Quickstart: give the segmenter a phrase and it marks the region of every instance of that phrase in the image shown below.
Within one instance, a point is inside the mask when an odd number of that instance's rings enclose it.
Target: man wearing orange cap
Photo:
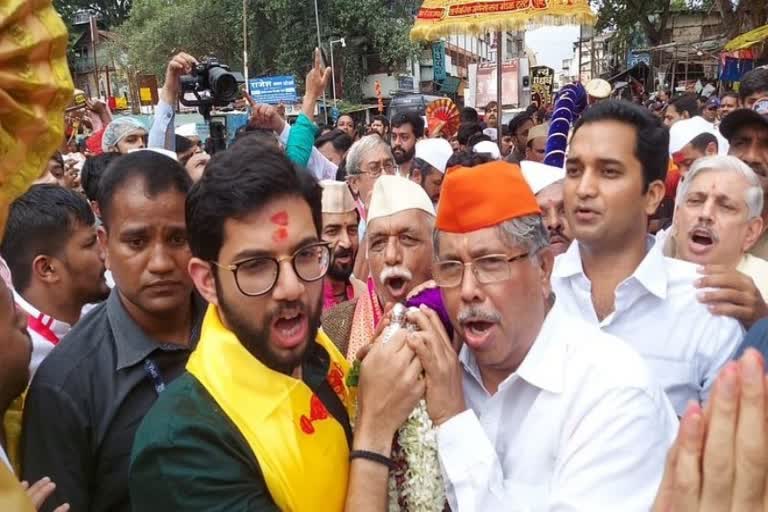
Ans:
[[[427,410],[437,428],[438,451],[448,501],[453,512],[489,510],[649,510],[658,486],[667,450],[675,435],[677,422],[670,403],[637,354],[623,342],[558,309],[550,285],[553,257],[536,200],[517,166],[497,161],[472,168],[457,168],[446,175],[436,222],[433,274],[461,346],[458,355],[435,312],[425,308],[407,313],[418,328],[407,340],[425,369]]]
[[[703,277],[691,263],[664,257],[659,244],[647,234],[648,217],[655,212],[664,195],[664,180],[668,163],[669,131],[646,109],[627,102],[607,100],[589,108],[576,124],[569,147],[564,186],[564,203],[568,224],[575,239],[568,251],[557,259],[552,280],[558,304],[568,314],[579,317],[605,332],[622,338],[640,353],[657,379],[665,388],[678,415],[682,417],[688,400],[702,402],[708,397],[717,372],[734,354],[743,336],[743,331],[735,319],[715,315],[699,302],[694,284]]]

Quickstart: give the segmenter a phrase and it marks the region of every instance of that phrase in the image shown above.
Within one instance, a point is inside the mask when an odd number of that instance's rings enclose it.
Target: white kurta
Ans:
[[[655,384],[643,361],[628,345],[588,324],[553,309],[548,315],[534,344],[516,373],[507,378],[492,397],[485,389],[472,352],[465,346],[459,355],[464,371],[464,393],[469,409],[441,425],[438,430],[439,455],[450,505],[453,512],[534,511],[646,511],[650,509],[660,482],[667,451],[674,439],[678,425],[673,409],[661,387]]]

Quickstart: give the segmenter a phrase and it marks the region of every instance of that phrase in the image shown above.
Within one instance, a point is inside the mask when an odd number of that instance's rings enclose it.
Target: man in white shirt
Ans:
[[[441,288],[442,299],[462,346],[458,355],[436,313],[426,308],[409,313],[409,320],[420,328],[406,340],[425,369],[427,410],[438,431],[438,450],[448,501],[453,512],[545,510],[648,510],[656,493],[667,449],[673,440],[678,425],[670,403],[637,354],[627,344],[552,306],[550,279],[553,257],[536,200],[517,166],[498,161],[470,168],[456,168],[446,175],[436,223],[434,279]]]
[[[687,400],[703,401],[707,397],[717,370],[731,358],[743,336],[743,329],[734,319],[713,315],[697,298],[694,282],[701,277],[693,264],[665,257],[646,231],[649,216],[655,211],[664,194],[664,179],[667,167],[668,132],[650,112],[627,102],[607,101],[587,110],[576,125],[570,144],[566,168],[564,199],[568,223],[575,240],[567,252],[558,258],[553,272],[552,285],[557,298],[556,306],[597,326],[603,331],[624,339],[640,353],[667,392],[678,415],[682,415]]]
[[[104,301],[110,293],[104,277],[105,269],[102,252],[98,245],[94,214],[85,197],[74,191],[55,185],[35,185],[11,204],[4,237],[0,246],[0,253],[7,263],[14,283],[16,304],[28,315],[28,328],[33,344],[30,372],[32,376],[40,364],[79,319],[84,305]]]
[[[756,243],[764,229],[762,217],[763,194],[759,178],[749,166],[732,156],[715,156],[698,159],[693,165],[687,178],[680,186],[671,235],[663,245],[664,255],[707,266],[704,287],[713,289],[702,291],[701,301],[716,308],[718,313],[737,318],[746,329],[768,314],[764,297],[768,297],[768,262],[747,252]]]

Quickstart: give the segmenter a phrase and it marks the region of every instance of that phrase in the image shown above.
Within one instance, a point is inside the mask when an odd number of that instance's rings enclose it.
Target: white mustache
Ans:
[[[387,280],[395,278],[400,278],[406,281],[410,281],[412,278],[412,274],[408,268],[401,266],[386,266],[380,274],[379,278],[381,283],[385,283]]]
[[[501,315],[495,311],[485,311],[476,307],[471,307],[468,309],[460,311],[457,317],[458,322],[462,324],[468,321],[482,321],[492,323],[499,323],[501,320]]]

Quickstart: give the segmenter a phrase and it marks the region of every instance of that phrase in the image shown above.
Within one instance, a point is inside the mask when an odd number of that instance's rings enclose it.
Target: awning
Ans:
[[[638,80],[644,80],[647,75],[649,71],[648,65],[643,62],[639,62],[631,68],[626,69],[615,75],[611,77],[606,79],[609,83],[613,84],[619,80],[625,78],[629,76]]]
[[[597,17],[590,8],[588,0],[521,0],[517,1],[501,0],[424,0],[410,33],[411,39],[423,41],[436,41],[442,36],[454,34],[481,34],[491,31],[517,30],[546,25],[582,24],[593,25]]]
[[[725,51],[734,51],[748,48],[768,38],[768,24],[738,36],[727,43],[724,48]]]

